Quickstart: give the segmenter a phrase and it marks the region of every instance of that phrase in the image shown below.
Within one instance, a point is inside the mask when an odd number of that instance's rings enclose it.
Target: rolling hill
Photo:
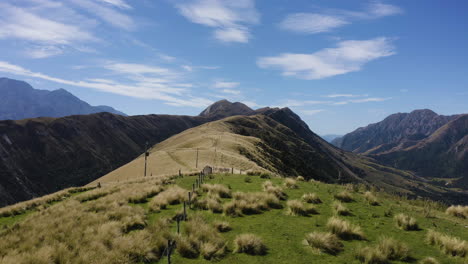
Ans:
[[[39,117],[60,117],[72,115],[79,115],[106,112],[122,115],[126,115],[108,106],[92,106],[78,98],[64,89],[60,89],[52,91],[35,89],[26,82],[5,78],[0,78],[0,120],[16,120]]]

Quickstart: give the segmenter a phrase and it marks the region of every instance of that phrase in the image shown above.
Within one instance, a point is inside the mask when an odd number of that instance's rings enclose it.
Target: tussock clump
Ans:
[[[314,207],[306,205],[300,201],[298,200],[291,200],[287,202],[287,214],[289,215],[302,216],[307,216],[311,214],[316,214],[318,213],[316,209]]]
[[[334,195],[334,198],[342,202],[350,202],[354,201],[353,197],[352,196],[349,192],[349,191],[346,191],[346,190]]]
[[[339,215],[346,216],[351,215],[351,211],[340,202],[336,201],[332,204],[332,206],[336,214]]]
[[[219,184],[204,184],[200,186],[204,192],[208,192],[208,194],[215,195],[221,198],[231,198],[231,190],[227,187],[223,185]]]
[[[364,196],[366,200],[370,205],[374,206],[378,206],[379,204],[377,197],[371,192],[370,191],[366,191],[364,194]]]
[[[468,242],[459,238],[450,236],[431,230],[429,230],[426,236],[426,241],[428,244],[437,246],[444,254],[456,257],[468,257]]]
[[[403,230],[409,231],[414,230],[419,230],[419,227],[415,218],[409,216],[404,214],[399,214],[394,217],[397,227],[398,227]]]
[[[149,206],[150,210],[154,211],[158,211],[162,209],[164,209],[169,205],[180,204],[180,203],[188,200],[188,190],[186,190],[178,186],[172,186],[157,195],[150,201]],[[195,198],[195,193],[193,199],[194,200]]]
[[[253,234],[243,234],[236,236],[236,237],[234,241],[234,252],[239,253],[245,253],[251,255],[265,255],[267,252],[267,248],[265,244],[263,242],[261,238]]]
[[[468,218],[468,206],[454,205],[452,205],[446,209],[446,214],[454,216],[465,219]]]
[[[245,214],[258,214],[263,212],[272,208],[282,208],[281,204],[278,198],[272,194],[260,192],[250,193],[237,192],[233,194],[233,200],[225,204],[223,210],[226,215],[235,217],[236,216],[241,216]]]
[[[161,192],[163,191],[163,190],[162,186],[151,186],[146,188],[145,188],[142,190],[137,194],[133,195],[128,198],[128,202],[133,203],[143,203],[147,202],[147,198],[148,199],[155,196]]]
[[[296,180],[299,181],[305,181],[305,178],[302,176],[297,176]]]
[[[208,196],[208,197],[198,200],[195,203],[195,207],[205,210],[210,210],[214,213],[222,213],[223,211],[223,207],[218,197]]]
[[[96,200],[100,198],[119,191],[121,190],[118,188],[97,188],[99,189],[95,189],[89,192],[84,193],[77,196],[76,195],[76,199],[82,203],[85,202],[93,200]]]
[[[349,222],[336,217],[330,217],[327,223],[327,228],[334,234],[343,239],[351,240],[352,239],[356,239],[360,240],[365,239],[365,236],[360,227],[358,226],[353,225]]]
[[[409,258],[409,248],[403,243],[392,238],[382,238],[379,242],[375,247],[365,247],[359,250],[356,254],[357,259],[364,263],[375,264],[387,264],[391,260],[395,260],[404,261]]]
[[[232,229],[229,223],[225,221],[217,221],[213,223],[215,224],[214,225],[216,229],[220,232],[227,232],[231,230],[232,230]]]
[[[284,186],[289,189],[295,189],[299,188],[297,184],[297,181],[291,178],[285,178],[284,182]]]
[[[262,173],[261,175],[260,173],[260,178],[265,179],[270,179],[271,177],[272,176],[268,173]]]
[[[320,199],[316,193],[307,193],[302,196],[302,200],[307,203],[318,204],[322,203],[321,199]]]
[[[427,257],[418,262],[418,264],[439,264],[439,262],[437,261],[438,260],[432,257]]]
[[[275,195],[278,199],[282,200],[286,200],[287,199],[287,195],[283,190],[282,188],[278,186],[274,186],[272,182],[270,181],[265,181],[262,185],[264,191],[271,194]]]
[[[226,251],[226,243],[215,228],[207,223],[204,218],[199,215],[194,215],[186,222],[184,234],[186,235],[177,237],[177,250],[182,257],[191,258],[195,258],[201,255],[207,260],[218,259],[225,255]]]
[[[308,234],[307,233],[305,240],[307,244],[308,245],[319,252],[322,252],[330,254],[335,255],[342,251],[343,249],[343,245],[335,234],[330,233],[318,232],[313,232]]]

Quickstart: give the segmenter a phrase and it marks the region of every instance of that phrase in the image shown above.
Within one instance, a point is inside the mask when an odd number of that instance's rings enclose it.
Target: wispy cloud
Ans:
[[[184,3],[177,5],[177,7],[182,15],[192,22],[210,27],[215,28],[214,35],[215,38],[223,42],[234,42],[245,43],[249,41],[251,34],[248,26],[259,22],[259,15],[255,8],[255,4],[254,0],[243,0],[239,1],[221,0],[194,0],[192,1],[185,1]]]
[[[354,103],[378,102],[387,101],[393,99],[390,97],[368,97],[368,95],[362,95],[364,98],[343,100],[342,101],[328,100],[325,101],[321,100],[302,100],[288,99],[282,102],[278,107],[301,107],[313,105],[322,105],[331,106],[344,105]],[[361,97],[361,95],[356,96],[351,94],[338,94],[330,96],[328,98],[355,97]]]
[[[262,68],[279,68],[284,76],[289,76],[309,80],[321,79],[325,78],[357,71],[361,70],[364,64],[379,58],[390,56],[396,54],[395,49],[390,40],[384,37],[381,37],[368,40],[351,40],[339,42],[336,48],[329,48],[321,50],[311,54],[305,54],[285,53],[278,56],[270,57],[262,57],[257,60],[258,66]]]
[[[106,3],[117,7],[123,9],[131,9],[133,8],[124,1],[125,0],[101,0],[99,1],[104,2]]]
[[[234,88],[239,86],[241,84],[238,82],[230,82],[220,81],[216,81],[213,85],[214,88]]]
[[[314,110],[301,110],[300,112],[304,114],[305,115],[306,115],[310,116],[315,115],[319,113],[326,111],[322,109],[316,109]]]
[[[338,9],[325,9],[312,13],[295,13],[287,15],[283,21],[279,25],[281,29],[297,33],[309,34],[313,34],[331,31],[335,29],[352,23],[357,20],[370,19],[375,19],[387,16],[397,15],[403,13],[403,9],[397,6],[386,4],[380,1],[371,1],[363,11],[353,11]]]
[[[126,30],[133,30],[137,27],[135,23],[131,17],[121,12],[114,9],[114,8],[103,5],[98,3],[94,1],[86,0],[69,0],[74,4],[80,7],[90,13],[94,15],[103,21],[115,27]],[[114,3],[117,7],[119,2],[122,6],[122,1],[108,0],[103,2]]]
[[[162,101],[166,104],[174,106],[205,107],[213,102],[208,99],[199,97],[191,96],[190,91],[186,89],[187,84],[174,82],[173,80],[164,78],[170,70],[164,71],[159,68],[146,65],[117,63],[113,66],[109,65],[103,67],[121,75],[120,77],[126,79],[126,82],[111,80],[113,79],[91,78],[80,81],[68,80],[29,70],[17,65],[12,64],[4,61],[0,61],[0,72],[3,72],[30,78],[35,78],[72,86],[94,89],[105,92],[143,99],[154,99]]]
[[[366,97],[369,95],[367,94],[358,95],[356,94],[331,94],[322,96],[323,97],[331,98],[346,97]]]
[[[393,99],[390,97],[383,98],[379,97],[367,97],[369,98],[356,99],[343,101],[335,102],[334,101],[333,105],[345,105],[351,103],[358,103],[375,102],[381,102]]]

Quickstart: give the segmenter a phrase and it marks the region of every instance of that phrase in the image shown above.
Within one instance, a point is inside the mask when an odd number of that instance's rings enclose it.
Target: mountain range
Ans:
[[[108,106],[92,106],[78,98],[64,89],[60,89],[52,91],[35,89],[26,82],[5,78],[0,78],[0,120],[18,120],[27,118],[44,117],[60,117],[72,115],[82,115],[103,112],[107,112],[125,116],[125,114]]]

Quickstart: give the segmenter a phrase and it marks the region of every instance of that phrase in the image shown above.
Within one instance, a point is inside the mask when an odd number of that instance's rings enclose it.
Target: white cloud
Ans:
[[[313,13],[295,13],[287,15],[283,21],[279,25],[281,29],[297,33],[309,34],[313,34],[332,31],[333,30],[351,23],[357,20],[363,20],[376,19],[388,16],[403,14],[403,9],[397,6],[386,4],[380,1],[372,0],[367,6],[364,11],[351,11],[339,9],[326,9],[317,11]]]
[[[343,101],[341,101],[333,103],[333,105],[345,105],[351,103],[358,103],[375,102],[381,102],[393,99],[390,97],[385,98],[375,97],[370,97],[368,98],[358,99]]]
[[[367,94],[360,95],[352,94],[331,94],[323,96],[324,97],[330,98],[347,97],[366,97],[369,95]]]
[[[298,33],[314,34],[315,33],[327,32],[339,27],[350,23],[343,18],[336,16],[327,15],[310,13],[296,13],[288,15],[281,23],[280,26],[282,29]]]
[[[76,81],[59,78],[36,72],[31,71],[20,66],[9,63],[4,61],[0,61],[0,72],[4,72],[16,75],[23,76],[30,78],[35,78],[72,86],[95,89],[100,91],[138,98],[145,99],[154,99],[162,101],[169,105],[176,106],[205,107],[213,102],[205,98],[201,98],[188,95],[188,91],[184,88],[177,87],[177,83],[168,82],[153,80],[150,78],[146,79],[141,75],[147,73],[159,75],[160,70],[153,70],[151,66],[132,64],[126,64],[136,66],[128,71],[124,71],[118,67],[114,69],[119,73],[128,74],[127,78],[131,81],[133,77],[140,77],[138,81],[134,81],[130,83],[120,82],[112,80],[95,78],[93,79],[88,78],[84,81]],[[184,94],[184,98],[179,97]]]
[[[90,13],[93,14],[102,20],[111,25],[125,30],[133,30],[137,27],[135,23],[131,17],[126,15],[121,12],[117,11],[110,7],[105,6],[89,0],[69,0],[74,4],[84,9]],[[113,0],[109,2],[114,2]]]
[[[315,110],[303,110],[301,111],[303,114],[311,116],[311,115],[315,115],[321,112],[322,112],[326,111],[322,109],[317,109]]]
[[[278,56],[270,57],[262,57],[257,60],[258,66],[262,68],[279,68],[284,76],[291,76],[301,79],[312,80],[325,78],[361,70],[364,64],[376,59],[393,55],[395,54],[395,50],[389,39],[381,37],[368,40],[351,40],[339,42],[336,48],[327,48],[311,54],[303,54],[285,53]]]
[[[254,0],[240,0],[236,1],[226,0],[193,0],[177,5],[177,7],[182,15],[192,22],[214,28],[216,29],[214,33],[215,38],[224,42],[234,42],[247,43],[251,35],[247,26],[249,25],[258,23],[259,19],[259,15],[255,8]]]
[[[224,93],[235,95],[240,95],[241,93],[241,91],[232,89],[222,89],[224,90],[220,90]]]
[[[48,45],[46,46],[37,46],[31,47],[25,51],[25,53],[28,57],[36,59],[40,59],[58,55],[62,54],[64,52],[63,49],[58,46]]]
[[[133,8],[124,1],[122,0],[99,0],[101,1],[114,6],[118,7],[122,9],[131,9]]]
[[[238,82],[228,82],[220,81],[216,81],[213,86],[215,88],[234,88],[239,86],[241,84]]]

